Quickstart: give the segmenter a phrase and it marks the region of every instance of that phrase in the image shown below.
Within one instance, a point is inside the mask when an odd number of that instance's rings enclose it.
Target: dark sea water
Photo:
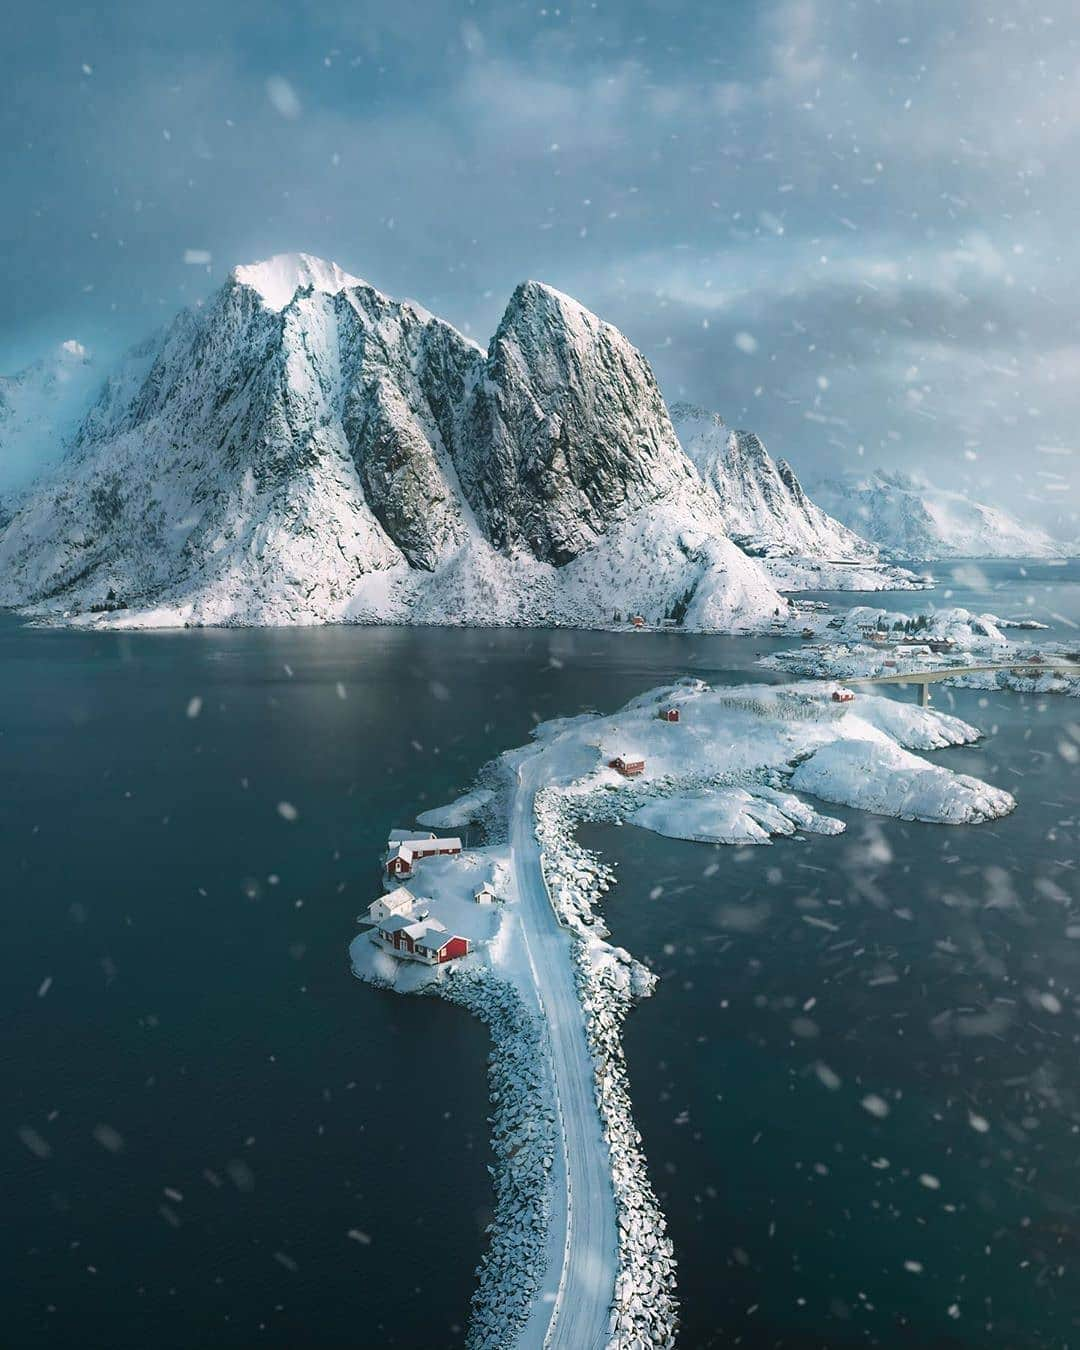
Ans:
[[[767,641],[642,634],[382,629],[86,634],[32,629],[0,616],[0,1019],[2,1254],[1,1346],[21,1347],[451,1346],[460,1342],[493,1197],[487,1170],[486,1030],[460,1008],[373,991],[350,976],[346,950],[357,914],[380,889],[379,852],[389,827],[463,790],[488,758],[525,740],[537,720],[592,708],[612,710],[637,692],[689,670],[711,679],[742,678]]]
[[[826,806],[849,825],[845,836],[722,850],[652,837],[637,829],[594,826],[581,831],[582,841],[618,863],[619,884],[608,914],[614,937],[662,975],[656,995],[627,1020],[626,1041],[636,1115],[679,1257],[684,1346],[1068,1346],[1080,1343],[1080,888],[1077,884],[1080,732],[1075,701],[957,693],[953,711],[997,733],[984,747],[939,753],[932,758],[1010,788],[1020,801],[1014,815],[989,825],[953,828],[896,821]],[[878,1098],[888,1114],[871,1114],[865,1098]]]
[[[5,879],[0,940],[0,1192],[4,1196],[2,1346],[450,1346],[460,1343],[490,1204],[484,1028],[453,1006],[380,993],[350,977],[346,951],[356,915],[379,888],[378,851],[387,829],[464,788],[487,758],[526,739],[536,720],[591,708],[608,711],[648,687],[687,672],[715,681],[764,678],[753,658],[780,642],[657,634],[359,629],[89,635],[29,629],[0,616],[0,851]],[[621,882],[607,910],[615,938],[661,971],[659,992],[628,1019],[627,1045],[639,1121],[679,1254],[684,1344],[1060,1346],[1080,1338],[1076,1012],[1076,829],[1076,701],[962,693],[955,710],[997,733],[981,747],[938,757],[1014,790],[1022,806],[1009,820],[977,828],[918,827],[847,812],[848,835],[752,850],[713,850],[607,826],[582,833],[620,865]],[[889,1108],[882,1119],[859,1105],[871,1093]]]

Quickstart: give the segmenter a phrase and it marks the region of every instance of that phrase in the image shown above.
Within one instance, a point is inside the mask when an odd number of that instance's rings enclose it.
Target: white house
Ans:
[[[369,921],[376,924],[390,917],[411,915],[418,900],[406,886],[400,886],[389,893],[373,901],[367,908]]]
[[[485,881],[473,894],[474,901],[478,904],[490,904],[494,903],[497,897],[490,881]]]

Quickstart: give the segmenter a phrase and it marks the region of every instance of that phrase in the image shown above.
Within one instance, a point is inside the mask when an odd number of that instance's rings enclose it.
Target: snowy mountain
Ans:
[[[832,517],[808,497],[790,464],[784,459],[773,461],[758,435],[748,431],[728,430],[719,415],[689,404],[675,404],[670,411],[681,445],[715,496],[729,536],[747,553],[760,560],[763,570],[782,591],[822,590],[827,591],[917,589],[927,584],[913,573],[881,561],[878,548]]]
[[[756,627],[786,606],[760,567],[727,539],[718,500],[683,453],[649,366],[622,335],[567,297],[533,281],[517,287],[487,353],[441,320],[412,304],[391,299],[331,264],[300,254],[239,268],[203,308],[182,313],[165,333],[133,352],[113,375],[74,436],[69,457],[23,503],[0,537],[0,602],[70,613],[109,610],[113,624],[308,623],[343,620],[431,623],[598,623],[634,611],[653,621],[675,615],[694,628]]]
[[[848,561],[875,561],[878,549],[809,500],[791,466],[783,459],[774,462],[759,437],[750,431],[728,430],[719,415],[688,404],[673,404],[671,418],[683,449],[718,497],[730,537],[748,552],[768,556],[799,556]]]
[[[833,515],[899,559],[933,560],[957,557],[1060,557],[1064,550],[1039,527],[1023,524],[1002,510],[973,501],[962,493],[937,488],[921,478],[898,472],[875,471],[866,477],[851,475],[826,481],[816,486],[815,495]]]
[[[13,377],[0,377],[0,500],[12,498],[23,490],[41,468],[61,458],[80,420],[85,414],[102,379],[86,349],[76,340],[68,340],[47,357],[32,364]]]

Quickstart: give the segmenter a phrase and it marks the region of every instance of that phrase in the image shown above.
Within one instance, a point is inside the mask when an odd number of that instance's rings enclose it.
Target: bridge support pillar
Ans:
[[[929,682],[924,682],[919,685],[919,706],[924,708],[930,705],[930,689]]]

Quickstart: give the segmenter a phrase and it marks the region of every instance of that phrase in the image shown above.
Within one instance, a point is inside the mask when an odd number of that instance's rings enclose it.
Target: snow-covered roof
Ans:
[[[446,927],[439,920],[432,918],[423,921],[411,923],[403,929],[414,941],[423,940],[428,933],[439,934],[446,934]]]
[[[388,838],[388,846],[392,849],[402,842],[419,841],[428,841],[436,837],[434,833],[429,831],[421,831],[413,829],[396,829],[391,831]]]
[[[288,305],[298,289],[312,286],[318,293],[333,294],[353,287],[367,285],[364,281],[346,272],[336,264],[305,253],[282,253],[263,261],[234,268],[232,275],[237,282],[255,290],[270,310],[280,311]]]
[[[417,902],[415,896],[405,887],[400,887],[389,893],[380,897],[371,903],[368,908],[369,913],[381,905],[393,913],[401,913],[407,911],[411,911]]]
[[[423,929],[424,924],[415,924],[409,916],[394,915],[383,920],[378,923],[379,932],[390,934],[403,930],[407,931],[414,926]]]
[[[644,762],[644,755],[635,751],[627,751],[623,750],[612,757],[626,763],[635,763]]]
[[[427,936],[420,940],[419,944],[429,950],[437,952],[442,950],[456,935],[444,930]]]

